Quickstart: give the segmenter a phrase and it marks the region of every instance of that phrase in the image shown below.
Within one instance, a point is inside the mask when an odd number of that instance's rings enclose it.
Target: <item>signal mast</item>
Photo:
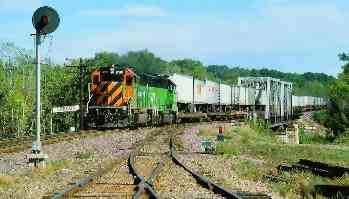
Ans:
[[[40,92],[41,88],[40,81],[40,50],[41,40],[42,36],[44,36],[53,32],[56,30],[59,24],[60,20],[58,13],[52,8],[48,6],[44,6],[37,9],[34,13],[32,17],[32,23],[37,33],[31,35],[35,36],[36,61],[36,98],[35,96],[36,102],[36,134],[35,139],[32,146],[32,153],[28,156],[29,162],[34,164],[36,166],[42,161],[47,160],[47,155],[42,153],[41,146],[41,141],[40,137],[41,129],[41,107]]]

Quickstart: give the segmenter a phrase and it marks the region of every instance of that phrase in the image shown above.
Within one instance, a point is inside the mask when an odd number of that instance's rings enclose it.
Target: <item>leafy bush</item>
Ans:
[[[301,128],[299,132],[299,138],[300,144],[329,144],[333,142],[333,138],[329,136],[323,136],[316,132],[305,132],[304,129]]]
[[[328,111],[326,110],[320,110],[322,111],[317,111],[313,113],[313,119],[321,124],[325,126],[328,126],[327,122],[328,122],[330,116],[329,115]]]
[[[334,141],[334,143],[339,144],[344,144],[349,145],[349,129],[347,129],[343,134],[337,137]]]

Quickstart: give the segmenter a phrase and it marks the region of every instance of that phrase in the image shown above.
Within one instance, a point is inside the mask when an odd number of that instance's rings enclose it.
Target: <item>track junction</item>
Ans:
[[[134,149],[127,158],[126,156],[121,160],[110,163],[91,175],[83,178],[68,186],[63,190],[46,196],[45,198],[136,198],[190,198],[194,196],[202,198],[271,198],[270,196],[261,193],[235,192],[230,191],[217,184],[193,170],[185,166],[180,157],[194,152],[176,151],[176,135],[181,133],[180,128],[171,128],[167,127],[164,129],[156,129],[142,141],[136,144]],[[119,169],[124,166],[124,170]],[[127,168],[125,166],[127,160]]]

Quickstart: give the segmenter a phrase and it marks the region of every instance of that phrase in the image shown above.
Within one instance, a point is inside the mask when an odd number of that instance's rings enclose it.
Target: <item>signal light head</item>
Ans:
[[[42,16],[41,20],[44,25],[47,25],[49,21],[49,20],[48,16],[44,15],[45,16]]]
[[[39,22],[35,27],[38,31],[41,31],[47,24],[48,26],[49,20],[48,16],[44,15],[45,16],[42,16]]]
[[[57,28],[59,24],[60,20],[58,13],[52,8],[47,6],[43,6],[45,7],[41,7],[36,10],[33,15],[32,20],[33,25],[37,32],[38,32],[41,34],[48,34],[54,32]]]

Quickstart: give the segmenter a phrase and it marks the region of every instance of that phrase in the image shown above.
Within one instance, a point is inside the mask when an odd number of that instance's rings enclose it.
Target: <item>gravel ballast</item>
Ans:
[[[45,146],[43,146],[43,150],[49,157],[48,163],[46,168],[36,170],[27,164],[26,156],[30,151],[25,151],[14,154],[8,154],[0,158],[0,191],[1,193],[0,198],[39,198],[48,193],[63,189],[68,184],[98,170],[105,162],[118,158],[124,158],[132,150],[132,146],[138,141],[144,139],[148,133],[155,129],[143,128],[135,130],[116,130],[111,134],[72,140]],[[5,183],[1,183],[1,179],[7,179]]]

